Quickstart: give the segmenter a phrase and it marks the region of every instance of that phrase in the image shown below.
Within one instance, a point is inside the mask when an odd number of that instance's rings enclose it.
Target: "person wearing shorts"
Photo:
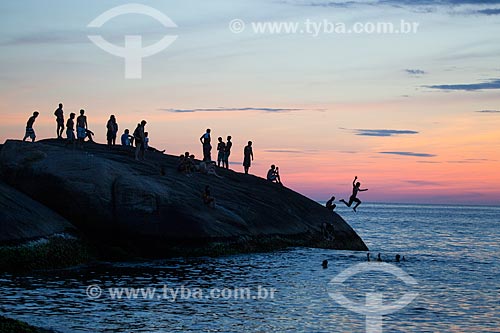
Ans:
[[[34,123],[39,114],[39,112],[38,111],[34,111],[32,116],[28,119],[26,126],[25,137],[24,135],[23,141],[24,141],[29,137],[34,143],[36,136],[35,132],[33,128]]]

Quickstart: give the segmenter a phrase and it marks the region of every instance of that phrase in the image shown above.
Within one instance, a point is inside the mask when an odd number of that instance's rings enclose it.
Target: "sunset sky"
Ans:
[[[271,163],[279,165],[285,185],[317,200],[326,200],[333,194],[340,198],[349,196],[354,175],[370,190],[360,194],[361,200],[374,202],[500,204],[500,0],[410,0],[333,1],[315,0],[135,1],[159,10],[175,22],[177,28],[166,28],[155,19],[144,15],[129,14],[114,18],[98,29],[86,27],[93,19],[113,7],[130,3],[126,1],[20,0],[0,2],[0,140],[23,137],[26,120],[35,109],[42,113],[35,124],[38,139],[54,137],[56,125],[53,113],[59,102],[64,103],[65,116],[82,108],[87,111],[89,126],[96,134],[97,141],[104,142],[108,115],[116,114],[121,133],[146,118],[151,145],[175,155],[189,150],[201,158],[202,150],[198,139],[207,128],[212,128],[212,137],[233,135],[232,169],[242,171],[243,148],[248,140],[254,141],[255,162],[249,172],[264,176]],[[301,27],[306,20],[317,22],[340,22],[350,26],[357,22],[418,22],[418,32],[408,34],[349,34],[321,33],[316,36],[306,33],[259,33],[253,30],[253,22],[296,22]],[[144,45],[152,45],[166,35],[177,35],[177,39],[165,50],[143,60],[142,79],[124,79],[125,60],[107,53],[92,43],[87,35],[100,34],[111,43],[123,46],[125,35],[142,35]],[[245,24],[244,32],[234,33],[228,27],[233,19],[241,19]]]

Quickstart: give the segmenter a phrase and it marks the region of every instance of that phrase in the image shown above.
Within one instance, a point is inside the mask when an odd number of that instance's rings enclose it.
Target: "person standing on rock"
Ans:
[[[225,151],[226,144],[223,142],[222,137],[218,137],[218,143],[217,147],[218,155],[217,157],[218,167],[220,167],[222,162],[222,164],[223,168],[224,167]]]
[[[115,115],[111,115],[109,120],[108,121],[106,126],[107,128],[107,138],[108,146],[113,146],[116,144],[116,140],[118,129],[118,125],[116,121]]]
[[[57,137],[58,139],[62,139],[62,134],[64,130],[64,120],[63,105],[61,102],[56,110],[55,109],[54,115],[56,116],[57,128],[56,133],[57,131]]]
[[[67,138],[66,145],[71,144],[74,146],[75,141],[74,126],[75,113],[70,113],[70,116],[67,121],[66,126],[66,134]]]
[[[135,156],[135,160],[140,160],[138,159],[144,160],[145,158],[145,125],[148,123],[144,120],[141,121],[141,122],[134,131],[134,140],[136,143]]]
[[[211,150],[212,148],[211,143],[211,139],[210,132],[211,134],[211,129],[207,129],[205,133],[200,137],[200,142],[202,143],[203,153],[203,161],[208,162],[212,161],[211,160]]]
[[[249,169],[251,165],[251,161],[254,159],[252,147],[252,141],[248,141],[248,145],[244,147],[244,159],[243,164],[245,172],[245,174],[248,174]]]
[[[80,112],[80,116],[77,117],[77,137],[81,148],[83,148],[84,141],[87,136],[87,130],[88,126],[87,122],[87,118],[85,115],[85,110],[81,109]]]
[[[232,137],[231,136],[227,136],[227,142],[225,146],[225,150],[223,162],[223,167],[225,166],[226,169],[229,169],[229,157],[231,152],[232,144],[232,140],[231,142]]]
[[[39,114],[39,112],[38,111],[34,111],[32,116],[28,119],[26,126],[25,137],[24,135],[23,141],[25,141],[28,137],[31,138],[32,142],[34,142],[36,137],[35,130],[34,132],[33,126],[35,121]]]
[[[353,187],[352,194],[349,200],[349,202],[347,202],[343,199],[340,200],[340,202],[343,202],[347,207],[351,207],[352,203],[356,201],[356,205],[353,208],[354,212],[356,212],[356,208],[361,204],[361,202],[357,197],[358,192],[366,191],[369,189],[361,189],[360,186],[361,186],[360,182],[356,182],[357,178],[357,176],[356,175],[352,183]]]

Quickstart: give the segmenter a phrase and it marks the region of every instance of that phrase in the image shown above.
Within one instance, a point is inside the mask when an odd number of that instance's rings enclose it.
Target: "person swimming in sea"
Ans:
[[[355,213],[357,208],[362,202],[357,197],[358,192],[361,192],[369,190],[367,189],[361,189],[360,186],[361,186],[360,182],[356,182],[357,178],[357,176],[356,175],[353,181],[353,187],[352,194],[349,199],[349,202],[347,202],[343,199],[339,200],[339,201],[344,203],[347,207],[351,207],[352,203],[356,201],[356,205],[353,208],[353,209]]]

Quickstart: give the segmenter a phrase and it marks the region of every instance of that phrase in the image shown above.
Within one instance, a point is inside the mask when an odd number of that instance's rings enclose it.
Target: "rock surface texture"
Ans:
[[[112,245],[128,247],[141,253],[160,257],[171,252],[184,253],[195,250],[202,255],[204,250],[219,246],[245,252],[292,246],[305,246],[352,250],[368,250],[362,240],[338,214],[330,212],[319,204],[291,190],[252,175],[246,175],[229,170],[216,169],[221,178],[197,173],[187,176],[176,171],[177,157],[147,151],[146,162],[134,161],[132,149],[117,146],[110,149],[105,145],[87,144],[83,150],[64,147],[63,141],[49,140],[32,143],[9,140],[2,146],[0,153],[0,171],[2,180],[9,185],[1,185],[2,229],[27,221],[24,217],[33,214],[40,216],[40,221],[51,220],[54,228],[65,228],[67,220],[89,238]],[[206,185],[210,185],[217,204],[214,209],[203,203],[201,193]],[[325,223],[332,223],[334,231],[332,237],[324,237],[321,226]],[[16,195],[11,212],[7,202]],[[32,230],[46,228],[42,222]]]

